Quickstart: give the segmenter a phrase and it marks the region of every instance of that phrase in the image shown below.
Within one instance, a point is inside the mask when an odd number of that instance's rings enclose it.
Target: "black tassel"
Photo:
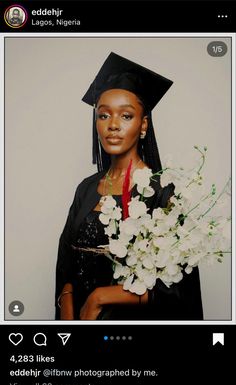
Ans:
[[[95,164],[97,163],[97,156],[99,149],[98,138],[96,126],[96,110],[94,106],[93,111],[93,124],[92,122],[93,130],[93,138],[92,155],[92,163]]]
[[[159,152],[156,139],[152,120],[152,115],[150,111],[147,115],[148,117],[148,125],[147,134],[144,140],[141,140],[142,144],[143,156],[144,160],[151,169],[155,172],[161,171],[162,167]]]

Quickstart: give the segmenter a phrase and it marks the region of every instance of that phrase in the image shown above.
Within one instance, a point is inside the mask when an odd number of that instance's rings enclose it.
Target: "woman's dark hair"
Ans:
[[[155,136],[151,112],[146,112],[146,108],[144,106],[144,116],[147,116],[148,120],[148,127],[145,139],[140,139],[138,145],[138,152],[141,158],[153,172],[159,172],[162,168],[158,148]],[[93,164],[97,164],[98,172],[108,170],[110,167],[111,162],[110,155],[106,153],[99,142],[98,137],[96,126],[96,112],[94,107],[93,114]],[[141,100],[142,106],[143,104]]]

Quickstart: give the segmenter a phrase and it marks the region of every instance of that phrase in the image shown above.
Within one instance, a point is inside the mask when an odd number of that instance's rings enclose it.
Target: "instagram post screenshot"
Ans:
[[[160,384],[210,380],[216,384],[236,377],[233,368],[236,323],[235,306],[235,67],[236,7],[234,1],[41,1],[2,1],[0,5],[0,54],[1,211],[0,262],[1,268],[0,321],[3,383],[9,385],[55,385]]]

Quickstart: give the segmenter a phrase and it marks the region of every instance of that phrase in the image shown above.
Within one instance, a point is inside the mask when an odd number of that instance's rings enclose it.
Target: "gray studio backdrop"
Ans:
[[[170,153],[178,164],[192,166],[196,157],[192,147],[196,144],[207,146],[209,150],[205,174],[208,185],[214,182],[221,188],[231,173],[231,38],[216,38],[227,43],[228,51],[224,57],[211,57],[207,52],[207,44],[214,39],[209,38],[84,38],[41,37],[5,38],[5,250],[5,319],[16,319],[7,311],[10,301],[19,300],[24,303],[25,311],[17,320],[54,320],[54,301],[55,271],[58,243],[76,187],[83,178],[95,172],[96,168],[91,163],[92,121],[92,109],[80,100],[100,66],[111,51],[115,52],[147,67],[173,80],[174,84],[154,111],[153,118],[161,157]],[[226,257],[224,263],[201,268],[201,282],[205,320],[231,320],[231,257]]]

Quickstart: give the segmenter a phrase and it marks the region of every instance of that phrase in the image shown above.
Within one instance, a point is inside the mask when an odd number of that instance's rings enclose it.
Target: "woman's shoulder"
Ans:
[[[97,172],[83,179],[78,185],[76,190],[76,194],[80,194],[90,186],[98,183],[101,178],[105,175],[106,171],[100,171],[102,172]]]
[[[106,171],[99,171],[101,172],[97,172],[87,177],[82,180],[81,184],[86,184],[93,183],[95,181],[99,180],[105,175]]]

